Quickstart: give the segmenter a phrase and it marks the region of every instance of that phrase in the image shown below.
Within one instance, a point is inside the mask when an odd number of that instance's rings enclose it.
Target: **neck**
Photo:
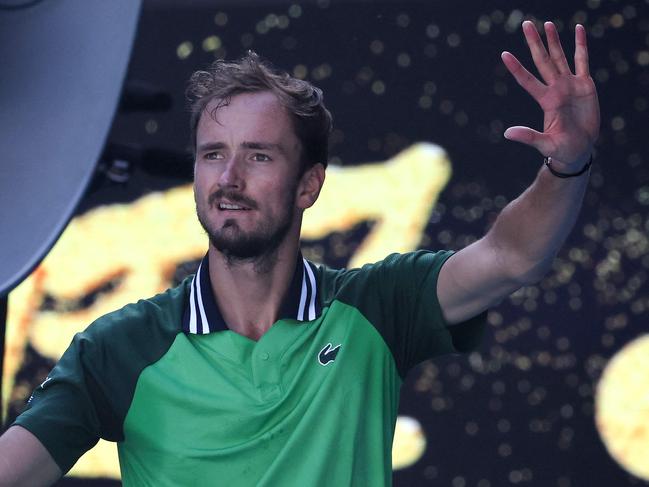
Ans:
[[[223,254],[211,245],[208,252],[210,278],[214,295],[222,315],[229,329],[257,341],[277,320],[281,305],[290,285],[295,270],[297,257],[299,250],[299,233],[295,234],[291,232],[277,248],[268,254],[254,259],[236,260]]]

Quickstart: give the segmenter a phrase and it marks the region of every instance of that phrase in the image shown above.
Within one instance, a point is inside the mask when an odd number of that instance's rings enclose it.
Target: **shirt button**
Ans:
[[[269,359],[269,354],[266,352],[264,352],[260,354],[260,358],[265,361]]]

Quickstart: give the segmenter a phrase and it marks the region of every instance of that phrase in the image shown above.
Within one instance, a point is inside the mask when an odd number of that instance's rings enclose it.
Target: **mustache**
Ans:
[[[255,201],[247,197],[240,193],[230,190],[219,189],[213,193],[209,196],[208,201],[209,206],[213,206],[220,200],[225,199],[233,203],[239,204],[250,209],[257,209],[257,205]]]

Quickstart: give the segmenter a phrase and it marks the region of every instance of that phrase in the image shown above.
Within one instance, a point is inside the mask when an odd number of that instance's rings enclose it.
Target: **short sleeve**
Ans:
[[[450,325],[445,320],[437,296],[437,280],[441,267],[453,253],[452,251],[418,251],[404,254],[392,254],[382,261],[367,265],[357,271],[349,271],[348,281],[341,288],[340,296],[342,300],[351,301],[377,329],[390,349],[402,377],[414,366],[424,360],[443,354],[465,352],[475,349],[482,340],[486,319],[486,312],[462,323]]]
[[[71,344],[43,383],[34,392],[25,410],[13,423],[27,429],[39,439],[65,474],[82,454],[94,446],[100,438],[110,441],[120,441],[124,439],[123,422],[131,403],[141,371],[164,355],[181,329],[181,322],[191,281],[191,275],[179,286],[146,300],[142,300],[99,318],[83,332],[76,334]]]
[[[99,386],[98,368],[102,361],[96,340],[88,331],[76,334],[70,346],[42,384],[34,392],[29,400],[26,410],[13,423],[27,429],[39,439],[64,473],[70,469],[82,454],[94,446],[100,438],[114,439],[109,429],[110,419],[113,414],[110,410],[109,402],[102,392]]]

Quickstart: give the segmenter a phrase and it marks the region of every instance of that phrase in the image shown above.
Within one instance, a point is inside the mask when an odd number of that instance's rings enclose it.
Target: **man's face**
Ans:
[[[213,246],[227,256],[237,259],[251,259],[275,250],[291,229],[295,230],[297,212],[296,204],[301,148],[288,115],[272,92],[243,93],[232,98],[229,104],[214,110],[219,104],[219,100],[210,101],[197,126],[194,190],[198,219],[208,234]]]

